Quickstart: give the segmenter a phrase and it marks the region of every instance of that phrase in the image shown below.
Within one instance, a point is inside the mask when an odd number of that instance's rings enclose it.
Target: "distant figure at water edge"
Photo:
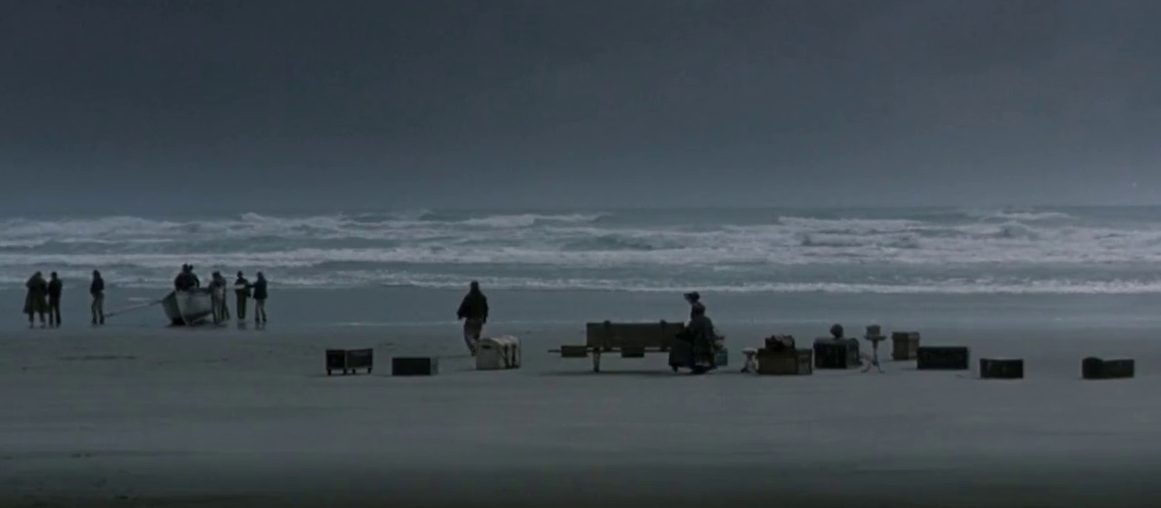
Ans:
[[[262,271],[256,272],[256,279],[252,286],[253,292],[252,294],[255,301],[254,311],[255,319],[255,323],[260,326],[265,324],[267,320],[265,305],[268,296],[267,287],[267,282]]]
[[[209,287],[210,291],[213,320],[215,324],[219,324],[229,319],[228,305],[226,300],[227,282],[225,278],[217,271],[212,273],[211,280]]]
[[[43,329],[46,325],[45,315],[48,309],[47,295],[48,291],[47,283],[43,277],[42,273],[38,271],[26,282],[27,293],[24,308],[24,313],[28,315],[29,323],[29,327],[32,328],[34,324],[34,316],[39,315],[41,326]]]
[[[63,283],[55,271],[50,274],[51,281],[48,283],[49,315],[50,326],[57,327],[61,326],[61,313],[60,308],[63,289]]]
[[[92,298],[91,311],[93,325],[103,325],[105,320],[104,311],[104,281],[99,271],[95,270],[92,273],[92,281],[90,287],[90,294]]]
[[[464,320],[463,331],[464,340],[471,354],[475,356],[483,327],[487,320],[489,311],[487,299],[480,289],[477,281],[471,281],[469,292],[463,299],[457,312],[457,319]]]
[[[244,277],[243,272],[238,271],[234,286],[234,291],[236,295],[236,309],[237,319],[239,323],[243,323],[246,319],[247,301],[251,294],[251,289],[249,281]]]
[[[715,368],[715,351],[720,347],[719,338],[714,328],[713,322],[707,317],[704,306],[699,305],[692,308],[692,316],[685,329],[679,338],[690,342],[691,346],[690,368],[693,374],[702,374]]]
[[[704,305],[700,301],[700,295],[697,291],[684,294],[684,298],[691,306],[690,319],[692,320],[694,318],[695,312],[699,307],[704,315],[705,309]]]

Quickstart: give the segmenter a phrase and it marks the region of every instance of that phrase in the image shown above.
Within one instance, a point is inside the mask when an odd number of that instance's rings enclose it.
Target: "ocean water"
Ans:
[[[18,287],[34,270],[55,271],[80,284],[92,269],[101,269],[112,288],[166,289],[181,264],[193,262],[204,279],[211,271],[264,270],[275,288],[328,288],[408,287],[434,289],[461,288],[471,278],[488,288],[508,290],[565,290],[669,293],[692,289],[715,293],[934,294],[1151,294],[1161,292],[1161,208],[907,209],[782,209],[522,211],[513,212],[416,210],[308,215],[243,213],[208,216],[6,217],[0,220],[0,283]]]

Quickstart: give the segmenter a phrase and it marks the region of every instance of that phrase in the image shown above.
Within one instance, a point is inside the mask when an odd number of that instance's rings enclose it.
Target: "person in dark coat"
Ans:
[[[692,316],[684,332],[685,338],[691,342],[691,355],[689,367],[694,374],[702,374],[715,368],[715,354],[718,347],[719,338],[712,322],[705,313],[705,308],[701,306],[695,306],[692,311]]]
[[[39,315],[41,326],[43,329],[46,325],[45,315],[48,308],[47,296],[48,290],[48,286],[41,272],[37,271],[26,283],[27,292],[24,308],[24,313],[28,315],[30,329],[34,324],[34,316]]]
[[[103,279],[99,271],[94,270],[92,274],[92,281],[90,287],[90,294],[92,298],[91,311],[93,325],[103,325],[105,320],[104,311],[104,291],[105,287]]]
[[[188,291],[194,287],[191,275],[191,265],[183,264],[180,273],[175,277],[174,282],[175,290],[182,291]]]
[[[262,272],[257,272],[255,281],[252,286],[253,292],[252,294],[255,301],[254,311],[255,317],[255,323],[260,326],[265,324],[267,321],[265,306],[268,295],[267,288],[267,282]]]
[[[48,310],[50,326],[59,327],[61,324],[61,313],[60,308],[63,289],[63,283],[56,272],[51,272],[47,289],[48,297]]]
[[[464,321],[463,330],[464,340],[472,356],[476,355],[478,342],[481,336],[483,327],[487,320],[489,311],[487,299],[480,289],[478,282],[472,281],[467,295],[462,300],[457,313],[457,318]]]
[[[249,281],[244,277],[243,272],[239,271],[234,284],[234,290],[236,297],[236,308],[237,318],[240,324],[246,320],[247,301],[251,295],[251,287]]]

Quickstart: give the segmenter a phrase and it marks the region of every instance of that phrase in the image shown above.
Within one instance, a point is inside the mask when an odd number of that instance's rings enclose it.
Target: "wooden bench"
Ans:
[[[603,354],[618,353],[624,358],[641,358],[650,353],[669,353],[672,341],[684,328],[683,322],[669,322],[664,320],[653,323],[634,323],[592,322],[586,324],[586,343],[582,345],[563,345],[558,349],[548,351],[552,353],[559,353],[562,358],[592,358],[594,372],[600,372],[600,360]]]

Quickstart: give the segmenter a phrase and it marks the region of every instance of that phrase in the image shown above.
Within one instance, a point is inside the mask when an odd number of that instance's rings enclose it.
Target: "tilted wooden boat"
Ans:
[[[167,317],[173,326],[191,326],[203,323],[212,315],[212,301],[209,289],[205,288],[200,288],[191,290],[172,292],[163,299],[161,303]]]

